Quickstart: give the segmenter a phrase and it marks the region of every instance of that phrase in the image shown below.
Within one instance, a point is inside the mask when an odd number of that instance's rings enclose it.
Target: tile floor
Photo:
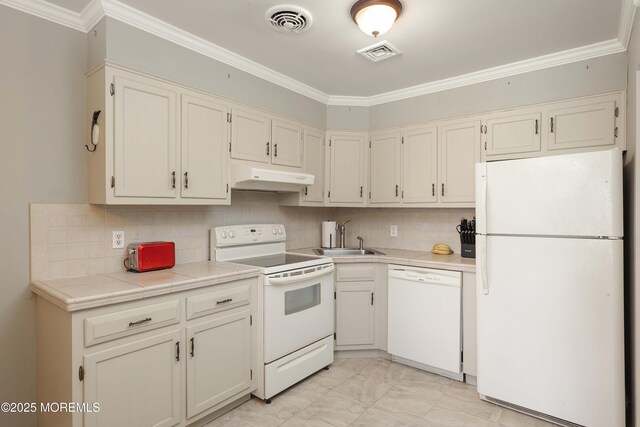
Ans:
[[[475,387],[383,359],[337,359],[328,370],[317,373],[273,398],[270,405],[254,398],[210,423],[206,427],[226,426],[231,427],[299,426],[304,427],[359,426],[367,427],[386,426],[412,426],[527,427],[554,426],[549,423],[480,400]]]

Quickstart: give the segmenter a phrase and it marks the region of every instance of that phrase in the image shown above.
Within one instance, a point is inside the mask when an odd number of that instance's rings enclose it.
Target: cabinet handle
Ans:
[[[441,195],[444,196],[445,194],[445,185],[443,182],[441,185]]]
[[[435,183],[432,183],[432,196],[435,196]]]
[[[308,194],[308,187],[309,186],[305,187],[305,196],[309,195]]]
[[[232,298],[227,298],[229,299],[220,300],[222,301],[217,301],[216,305],[227,303],[232,301]]]
[[[277,157],[278,153],[277,146],[279,145],[277,144],[278,143],[274,144],[274,157]]]
[[[538,123],[538,119],[536,119],[535,122],[535,133],[537,136],[538,132],[538,127],[539,129]]]
[[[143,319],[133,322],[129,322],[129,327],[140,325],[151,321],[153,319],[150,317],[146,317],[148,318]]]
[[[187,189],[189,188],[189,183],[188,172],[185,172],[184,175],[185,179],[184,188]]]
[[[372,291],[371,296],[371,304],[373,307],[374,303],[374,294]]]
[[[551,117],[550,122],[550,132],[553,133],[554,131],[554,119],[555,118]]]
[[[360,196],[362,199],[363,195],[363,186],[361,186],[360,189]]]
[[[397,183],[395,186],[395,196],[398,197],[399,193],[399,189]]]
[[[175,189],[176,187],[176,173],[174,170],[171,175],[172,175],[172,188]]]
[[[194,338],[191,338],[190,341],[191,348],[190,352],[190,356],[193,357],[194,357],[195,346],[194,342]]]
[[[180,361],[180,343],[178,340],[175,345],[176,347],[176,353],[175,357],[176,361]]]
[[[270,142],[266,142],[266,155],[269,156],[270,154]]]

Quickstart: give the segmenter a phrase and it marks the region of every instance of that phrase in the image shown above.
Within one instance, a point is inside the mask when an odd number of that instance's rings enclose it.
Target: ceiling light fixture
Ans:
[[[359,0],[351,7],[351,16],[354,21],[364,33],[376,37],[388,31],[399,16],[402,10],[402,4],[397,0]]]

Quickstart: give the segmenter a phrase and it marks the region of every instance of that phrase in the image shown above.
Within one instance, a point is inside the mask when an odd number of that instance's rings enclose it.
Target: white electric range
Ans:
[[[285,251],[286,231],[282,224],[254,224],[217,227],[211,231],[211,259],[259,267],[263,270],[259,280],[258,305],[262,312],[257,314],[258,353],[259,365],[265,367],[257,376],[258,388],[255,395],[269,403],[270,398],[289,387],[333,362],[334,305],[333,300],[334,282],[332,258],[289,253]]]

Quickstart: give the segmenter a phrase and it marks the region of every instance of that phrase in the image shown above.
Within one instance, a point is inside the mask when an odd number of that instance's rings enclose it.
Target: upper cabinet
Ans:
[[[562,154],[618,147],[624,150],[626,146],[624,135],[625,121],[624,113],[625,97],[623,92],[594,96],[493,113],[488,115],[483,123],[484,141],[482,159],[488,161]]]
[[[304,188],[301,201],[314,204],[323,202],[324,198],[324,132],[318,129],[308,128],[304,128],[304,159],[303,172],[314,175],[315,179],[313,185]]]
[[[447,122],[439,125],[439,142],[438,146],[439,156],[439,188],[435,188],[439,195],[439,200],[444,204],[457,204],[474,203],[475,197],[475,164],[479,159],[479,149],[481,138],[480,129],[481,121],[471,119],[460,121]]]
[[[611,97],[604,97],[599,99],[586,99],[565,103],[549,110],[548,145],[548,150],[559,150],[592,147],[613,147],[616,143],[617,133],[616,120],[619,115],[615,99]]]
[[[371,135],[369,158],[370,206],[437,207],[474,207],[474,182],[475,164],[479,159],[481,136],[481,118],[450,121],[429,125],[408,127],[393,131],[382,131]]]
[[[272,164],[277,165],[294,167],[298,168],[302,166],[303,126],[292,122],[279,120],[272,120],[271,133],[273,149],[271,155],[271,160]]]
[[[228,108],[214,98],[195,93],[183,93],[181,111],[181,144],[182,174],[181,197],[186,198],[192,198],[226,200],[228,196],[227,180],[228,134],[229,127],[227,122]]]
[[[270,163],[271,159],[271,120],[265,115],[255,110],[247,108],[233,108],[231,112],[231,158],[263,163]]]
[[[399,203],[401,199],[400,196],[401,172],[401,139],[400,132],[393,132],[389,133],[380,133],[371,135],[369,143],[370,175],[369,198],[371,204],[384,203]]]
[[[100,204],[229,204],[228,181],[228,111],[222,102],[214,98],[159,79],[105,65],[88,76],[88,124],[97,115],[97,126],[91,126],[99,135],[95,151],[88,153],[89,171],[89,202]]]
[[[178,94],[175,88],[161,82],[124,72],[113,76],[113,107],[112,114],[114,130],[111,144],[114,158],[114,188],[113,192],[115,197],[139,197],[176,198],[177,148],[177,106]]]
[[[298,168],[302,168],[303,128],[301,124],[272,117],[258,110],[242,107],[232,108],[230,119],[231,123],[231,158],[235,160],[241,160],[271,165]]]
[[[340,133],[329,133],[328,137],[329,143],[327,157],[328,183],[327,200],[327,205],[348,206],[364,206],[366,202],[365,195],[368,191],[365,187],[367,173],[366,169],[367,165],[365,148],[366,134],[354,132],[344,132]]]
[[[402,168],[402,186],[401,195],[403,204],[435,203],[437,201],[436,188],[438,180],[437,172],[438,158],[437,126],[427,125],[403,129],[402,134]]]
[[[541,135],[542,113],[540,110],[527,112],[519,110],[496,114],[491,116],[486,122],[486,154],[487,158],[502,155],[507,155],[517,153],[539,153],[541,149]]]
[[[304,127],[302,132],[303,134],[303,145],[302,150],[303,166],[302,171],[315,177],[313,185],[304,187],[300,193],[282,193],[278,196],[280,205],[297,206],[321,206],[324,204],[325,188],[325,164],[324,160],[325,138],[324,131],[316,128]]]

